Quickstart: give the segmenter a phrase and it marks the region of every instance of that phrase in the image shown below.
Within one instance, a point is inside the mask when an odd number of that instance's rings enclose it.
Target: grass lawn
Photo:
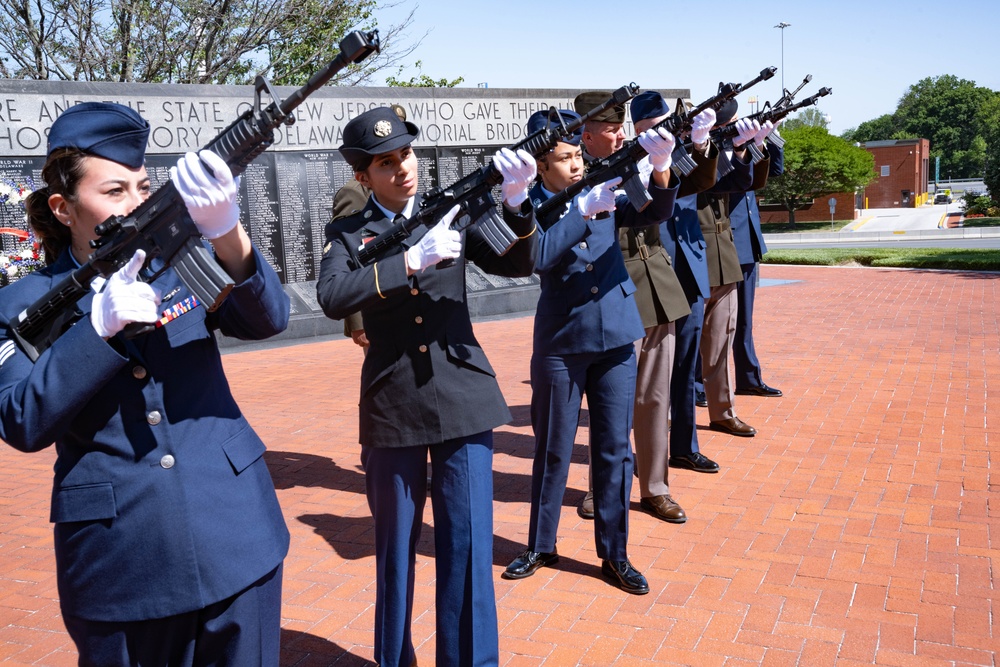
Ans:
[[[1000,249],[920,248],[819,248],[815,249],[770,249],[761,263],[774,264],[835,265],[963,270],[972,271],[1000,271]]]
[[[855,220],[835,220],[832,224],[828,221],[824,222],[818,221],[800,222],[796,222],[793,228],[787,223],[770,223],[762,224],[762,232],[766,234],[777,233],[799,233],[822,232],[834,232],[841,231],[843,228],[856,222]]]

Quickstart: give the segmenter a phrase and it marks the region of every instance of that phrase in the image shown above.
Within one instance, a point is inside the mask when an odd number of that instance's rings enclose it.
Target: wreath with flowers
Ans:
[[[13,250],[0,249],[0,285],[5,285],[43,266],[39,250],[39,244],[30,229],[22,229],[15,227],[0,227],[0,236],[13,238]],[[25,210],[25,200],[35,190],[35,185],[29,176],[26,182],[22,183],[4,179],[0,180],[0,206],[18,207],[23,215]],[[25,228],[29,228],[25,216]],[[4,247],[10,245],[5,243]]]

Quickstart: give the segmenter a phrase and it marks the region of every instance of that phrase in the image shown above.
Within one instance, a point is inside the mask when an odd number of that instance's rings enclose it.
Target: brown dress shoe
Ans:
[[[738,417],[733,418],[721,421],[712,421],[709,425],[709,429],[726,433],[736,436],[745,437],[753,437],[756,433],[756,429],[740,420]]]
[[[578,507],[578,515],[582,518],[590,520],[594,520],[594,499],[592,491],[588,491]]]
[[[640,503],[640,508],[648,513],[667,522],[678,524],[685,523],[687,519],[686,515],[683,509],[674,501],[670,495],[658,495],[647,498],[641,498]]]

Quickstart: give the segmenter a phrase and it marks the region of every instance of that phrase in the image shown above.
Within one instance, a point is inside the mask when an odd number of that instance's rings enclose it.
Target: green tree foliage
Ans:
[[[353,29],[375,29],[378,9],[394,6],[393,1],[363,0],[4,0],[0,5],[0,76],[8,78],[140,82],[243,84],[252,82],[257,72],[265,73],[275,84],[300,85],[339,51],[339,40]],[[370,80],[376,72],[400,65],[420,43],[406,40],[406,30],[414,19],[412,11],[399,25],[379,26],[382,52],[339,73],[333,83],[354,84]]]
[[[826,129],[828,125],[825,113],[814,107],[810,107],[787,119],[782,123],[781,128],[782,132],[791,129],[804,126],[809,126],[818,127]]]
[[[985,128],[981,112],[982,107],[999,94],[987,88],[978,86],[974,82],[949,75],[924,78],[910,87],[899,100],[896,111],[861,124],[843,135],[848,141],[857,142],[911,138],[927,138],[930,142],[930,155],[932,159],[940,157],[941,175],[956,178],[981,177],[986,157]]]
[[[833,193],[852,192],[870,182],[874,177],[874,159],[868,151],[856,147],[842,138],[831,135],[825,128],[807,125],[782,129],[781,134],[786,141],[784,149],[784,172],[780,177],[770,178],[762,194],[765,201],[782,203],[789,212],[789,224],[794,226],[794,211],[816,198]]]
[[[1000,94],[993,96],[980,110],[979,121],[983,129],[984,151],[985,155],[984,162],[984,180],[990,196],[996,205],[1000,205]]]
[[[449,80],[445,78],[435,80],[421,71],[422,67],[422,61],[417,61],[413,66],[418,70],[419,74],[407,80],[400,79],[395,76],[390,76],[386,77],[386,85],[392,87],[434,87],[451,88],[460,84],[464,81],[464,77],[459,77],[453,80]],[[396,74],[400,76],[405,68],[401,65]]]

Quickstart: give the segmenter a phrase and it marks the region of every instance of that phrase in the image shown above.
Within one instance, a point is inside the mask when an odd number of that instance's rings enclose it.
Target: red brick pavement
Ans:
[[[992,541],[1000,529],[989,451],[1000,432],[986,410],[1000,391],[999,281],[996,274],[764,266],[763,278],[795,281],[758,290],[757,341],[768,382],[786,392],[782,399],[738,397],[737,414],[760,431],[752,440],[706,431],[707,412],[699,410],[701,449],[723,467],[719,475],[672,471],[672,492],[691,517],[685,525],[668,525],[638,511],[636,491],[630,516],[630,558],[649,578],[651,594],[631,597],[603,582],[593,548],[593,524],[579,519],[574,511],[586,485],[586,428],[580,428],[560,529],[560,564],[516,583],[498,577],[526,540],[532,442],[527,405],[531,318],[521,318],[476,325],[514,414],[514,423],[497,431],[495,465],[495,570],[503,665],[995,665],[999,643],[995,629],[998,544]],[[356,405],[361,352],[346,339],[226,355],[227,372],[244,411],[269,445],[268,458],[293,540],[285,567],[283,665],[371,665],[374,576],[370,523],[358,461]],[[52,450],[29,456],[0,448],[0,658],[9,664],[70,665],[76,662],[59,616],[47,518]],[[429,509],[418,555],[414,632],[420,664],[435,664],[433,544]]]

